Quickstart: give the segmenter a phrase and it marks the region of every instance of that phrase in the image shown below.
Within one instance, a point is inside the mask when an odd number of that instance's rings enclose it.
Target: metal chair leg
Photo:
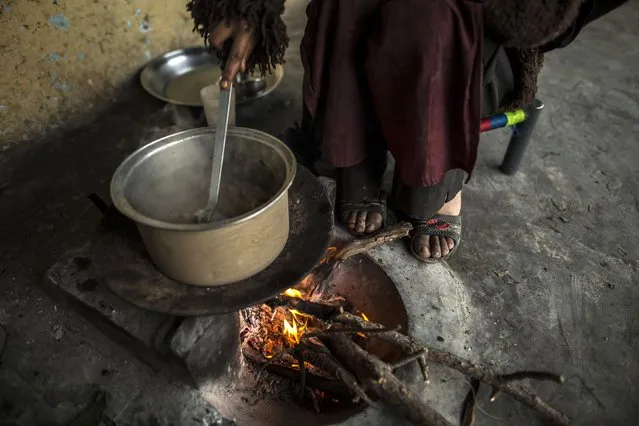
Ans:
[[[543,101],[535,100],[532,106],[526,110],[527,116],[525,121],[513,127],[513,134],[511,138],[500,168],[501,172],[507,175],[514,175],[519,169],[532,135],[537,123],[540,114],[544,107]]]

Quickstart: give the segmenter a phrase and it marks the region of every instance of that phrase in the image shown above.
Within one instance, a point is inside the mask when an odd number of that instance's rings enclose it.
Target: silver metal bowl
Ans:
[[[229,128],[228,132],[217,213],[219,218],[211,223],[196,223],[195,212],[206,205],[211,168],[212,143],[215,133],[215,128],[200,128],[174,134],[151,143],[137,150],[125,160],[115,172],[111,184],[111,197],[118,210],[135,221],[149,253],[156,266],[169,277],[187,284],[209,286],[228,284],[245,279],[265,269],[281,252],[288,238],[288,191],[295,177],[296,163],[293,153],[279,140],[267,134],[252,129]]]
[[[168,103],[194,107],[203,106],[200,97],[200,90],[204,87],[215,84],[219,81],[221,74],[219,63],[216,57],[210,53],[208,47],[190,47],[169,52],[152,60],[145,65],[140,75],[140,83],[146,91],[153,96]],[[236,102],[239,104],[247,102],[266,96],[276,89],[283,77],[283,68],[279,66],[274,69],[273,74],[262,77],[244,74],[239,75],[235,84],[236,88]]]

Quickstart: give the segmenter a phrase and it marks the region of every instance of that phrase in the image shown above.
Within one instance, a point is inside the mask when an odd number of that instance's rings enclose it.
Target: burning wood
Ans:
[[[415,424],[434,425],[449,425],[448,421],[417,397],[394,374],[395,368],[417,361],[427,382],[427,363],[441,364],[470,377],[473,389],[462,405],[461,425],[474,424],[475,395],[481,383],[491,386],[495,395],[499,392],[507,394],[536,411],[555,424],[568,424],[568,417],[551,407],[530,391],[514,382],[525,378],[563,382],[561,377],[545,372],[525,372],[503,375],[449,353],[430,348],[395,330],[390,330],[369,320],[365,313],[355,311],[347,299],[326,293],[327,284],[337,263],[345,259],[335,254],[344,253],[360,254],[367,243],[370,248],[391,240],[406,231],[407,227],[401,227],[376,238],[368,239],[368,243],[354,242],[338,250],[332,250],[329,260],[324,262],[295,289],[289,289],[267,303],[244,310],[241,315],[243,325],[241,333],[243,353],[246,358],[259,366],[261,375],[263,370],[298,384],[299,395],[319,412],[324,404],[363,402],[370,405],[376,398]],[[366,350],[365,341],[379,339],[391,344],[404,354],[404,359],[391,363],[383,360]]]

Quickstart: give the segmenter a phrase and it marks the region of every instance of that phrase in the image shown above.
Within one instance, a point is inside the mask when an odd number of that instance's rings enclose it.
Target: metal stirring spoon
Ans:
[[[218,204],[219,194],[222,172],[224,152],[232,97],[233,85],[229,85],[228,89],[220,89],[218,117],[216,125],[215,136],[213,150],[211,174],[208,201],[205,209],[201,210],[196,213],[196,219],[198,223],[207,223],[211,222],[213,214]]]

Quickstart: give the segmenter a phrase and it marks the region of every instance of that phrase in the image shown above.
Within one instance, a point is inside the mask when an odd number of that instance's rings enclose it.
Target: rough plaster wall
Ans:
[[[0,0],[0,149],[63,125],[71,124],[80,117],[114,96],[114,88],[126,81],[149,59],[170,49],[201,43],[199,37],[192,33],[192,23],[185,8],[186,0]]]

